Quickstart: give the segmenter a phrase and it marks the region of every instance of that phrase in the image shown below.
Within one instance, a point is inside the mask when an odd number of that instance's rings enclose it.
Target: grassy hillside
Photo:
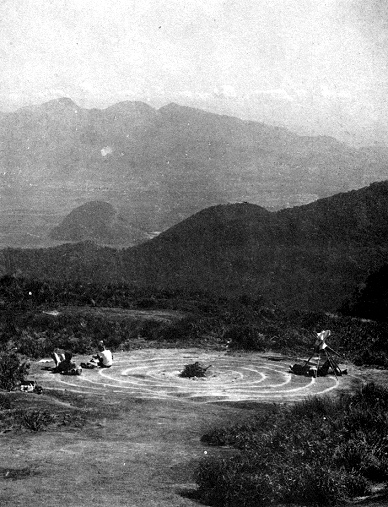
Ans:
[[[43,279],[69,280],[87,282],[124,282],[140,287],[173,290],[203,291],[231,298],[246,295],[254,298],[262,295],[267,299],[277,301],[286,307],[313,310],[336,311],[367,277],[388,262],[388,248],[386,240],[388,236],[388,182],[379,182],[359,190],[333,196],[308,205],[273,212],[249,203],[213,206],[192,216],[151,240],[135,247],[121,250],[100,247],[90,242],[38,250],[25,250],[9,249],[2,252],[3,273],[19,273],[25,276]]]
[[[371,364],[384,367],[388,366],[388,345],[386,341],[388,326],[387,322],[364,321],[357,318],[337,316],[320,312],[290,311],[261,298],[242,297],[233,299],[218,298],[203,292],[142,290],[126,284],[89,284],[66,282],[44,282],[33,280],[4,277],[0,282],[0,339],[3,349],[15,345],[25,355],[35,357],[47,356],[55,347],[70,348],[75,353],[85,353],[93,350],[101,338],[113,349],[126,349],[153,344],[183,346],[201,346],[235,350],[270,350],[293,354],[310,354],[318,331],[329,328],[332,332],[331,345],[348,360],[352,360],[357,364]],[[149,311],[150,318],[127,314],[125,310]],[[168,318],[151,318],[155,310],[165,310],[170,312]],[[109,308],[123,311],[108,311]]]
[[[259,207],[246,203],[208,208],[175,226],[151,241],[125,252],[123,258],[126,273],[141,283],[153,283],[157,286],[195,287],[228,295],[244,294],[253,295],[262,294],[289,307],[300,308],[335,310],[359,283],[388,260],[388,251],[386,241],[388,234],[388,182],[381,182],[362,189],[320,200],[311,204],[271,213]]]
[[[272,413],[259,414],[242,423],[212,429],[202,437],[202,441],[212,446],[232,446],[236,451],[233,457],[203,458],[196,472],[196,481],[199,487],[196,498],[209,505],[234,507],[241,506],[250,507],[291,504],[295,505],[324,506],[344,505],[348,501],[357,497],[370,495],[374,483],[386,483],[388,478],[387,442],[385,430],[387,422],[388,390],[370,383],[353,395],[345,395],[338,399],[312,398],[293,406],[273,407]],[[386,494],[381,499],[381,506],[386,500]]]
[[[58,454],[58,446],[48,462],[52,465],[54,457],[61,457],[57,474],[63,477],[84,471],[86,450],[95,464],[97,424],[101,433],[99,440],[109,445],[110,457],[108,479],[113,488],[121,484],[123,450],[129,441],[128,456],[132,456],[135,439],[131,425],[142,428],[147,420],[146,445],[154,448],[160,437],[167,458],[157,462],[157,478],[161,475],[165,492],[164,473],[171,473],[171,461],[178,432],[174,422],[184,421],[187,427],[182,437],[185,449],[180,449],[177,467],[188,469],[186,481],[196,481],[198,489],[184,492],[186,498],[222,506],[254,506],[290,503],[315,506],[335,506],[363,495],[370,495],[375,482],[386,483],[388,476],[386,425],[387,421],[388,391],[374,384],[368,384],[355,393],[329,398],[314,398],[289,406],[279,405],[233,406],[201,403],[172,405],[164,400],[136,400],[126,392],[121,399],[114,391],[109,395],[72,393],[71,388],[64,391],[50,390],[41,397],[18,392],[0,393],[0,431],[7,431],[7,438],[26,439],[26,432],[33,433],[42,449],[47,449],[56,432],[60,432],[57,445],[66,450],[66,431],[71,430],[69,466],[64,467],[63,454]],[[0,378],[2,390],[11,388],[4,380],[19,380],[15,374],[24,375],[27,365],[25,358],[47,357],[55,347],[71,350],[75,354],[88,354],[95,351],[97,343],[102,339],[113,351],[137,348],[194,347],[227,351],[279,351],[290,355],[311,356],[317,330],[331,329],[330,345],[342,355],[341,364],[351,360],[358,364],[388,368],[387,322],[370,321],[320,312],[288,310],[261,297],[224,298],[201,292],[143,289],[124,283],[93,283],[41,280],[7,276],[0,279]],[[31,474],[36,462],[36,454],[29,457],[29,468],[6,469],[6,473]],[[136,454],[130,469],[124,473],[124,480],[131,485],[140,460]],[[75,433],[83,446],[80,461],[75,461],[74,444]],[[143,500],[156,485],[150,480],[142,484]],[[193,462],[192,447],[196,432],[199,450]],[[112,476],[112,463],[120,462],[120,473]],[[158,456],[154,453],[146,463],[148,469]],[[122,426],[109,423],[112,416],[121,421]],[[227,447],[227,452],[213,452],[216,446]],[[156,417],[158,407],[162,407],[162,417]],[[86,483],[77,488],[85,493]],[[173,482],[181,485],[181,475]],[[219,409],[218,417],[214,419],[214,411]],[[112,441],[106,442],[107,436],[112,435]],[[203,445],[212,446],[205,452]]]

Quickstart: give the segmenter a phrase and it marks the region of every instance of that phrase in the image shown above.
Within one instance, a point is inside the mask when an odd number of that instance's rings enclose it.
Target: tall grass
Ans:
[[[311,398],[290,408],[279,408],[259,417],[254,417],[246,423],[214,429],[202,437],[203,442],[213,445],[231,445],[240,451],[238,455],[228,459],[203,459],[195,473],[200,499],[212,505],[227,506],[261,506],[279,503],[295,503],[312,506],[333,506],[351,498],[369,493],[372,481],[387,481],[388,477],[388,391],[374,384],[368,384],[354,395],[344,395],[337,399],[323,398]]]

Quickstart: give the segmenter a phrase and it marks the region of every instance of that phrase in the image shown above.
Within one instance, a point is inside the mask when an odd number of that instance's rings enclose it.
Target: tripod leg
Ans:
[[[331,347],[327,346],[326,348],[336,355],[341,358],[341,355],[333,349]]]
[[[342,376],[342,373],[340,368],[336,360],[332,358],[332,361],[336,369],[336,371],[338,376]]]
[[[327,358],[334,372],[336,379],[338,380],[337,372],[336,369],[336,365],[327,351],[325,351]]]
[[[343,375],[342,374],[341,370],[337,361],[337,359],[335,359],[332,357],[331,356],[332,361],[336,368],[336,370],[339,376]]]
[[[319,367],[321,356],[319,353],[318,357],[317,368],[315,377],[317,378],[318,376]]]
[[[310,355],[310,358],[305,362],[303,366],[306,366],[310,361],[314,355],[314,353],[311,357]]]

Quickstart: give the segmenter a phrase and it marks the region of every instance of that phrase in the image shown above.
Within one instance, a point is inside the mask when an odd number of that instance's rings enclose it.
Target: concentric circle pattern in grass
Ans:
[[[89,393],[106,393],[126,394],[140,398],[157,399],[166,399],[173,398],[186,401],[203,402],[226,401],[296,401],[312,395],[326,394],[340,387],[345,389],[351,380],[349,376],[337,378],[332,375],[316,378],[293,375],[289,370],[290,362],[277,357],[275,362],[267,355],[251,354],[239,356],[230,355],[223,352],[206,352],[199,350],[162,349],[150,349],[131,352],[116,353],[114,364],[110,369],[84,370],[81,376],[73,377],[45,372],[41,379],[43,387],[60,388]],[[179,376],[185,365],[200,361],[205,366],[212,365],[206,378],[183,378]]]

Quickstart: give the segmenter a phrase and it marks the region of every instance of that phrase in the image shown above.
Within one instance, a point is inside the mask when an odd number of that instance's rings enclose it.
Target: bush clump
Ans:
[[[28,374],[29,369],[30,365],[26,361],[21,361],[19,357],[16,353],[10,352],[4,352],[0,354],[0,389],[10,391],[16,388],[25,378]]]
[[[11,409],[12,405],[10,400],[6,394],[4,393],[0,393],[0,411],[3,410],[7,410]]]
[[[196,363],[186,365],[180,375],[182,377],[188,378],[199,377],[206,377],[207,373],[207,371],[211,366],[211,365],[206,367],[199,363],[200,362],[194,362]]]
[[[32,431],[38,432],[44,430],[51,424],[55,421],[55,416],[47,410],[29,410],[25,411],[20,411],[17,418],[19,419],[21,426]]]
[[[261,333],[257,327],[250,325],[233,325],[225,332],[224,339],[229,343],[229,347],[233,349],[241,349],[259,351],[265,351],[268,346],[268,342],[266,339],[265,335]]]
[[[334,506],[352,498],[370,493],[371,481],[388,481],[388,440],[385,429],[388,423],[388,391],[372,383],[366,385],[354,395],[346,394],[337,399],[323,398],[311,398],[292,407],[280,407],[263,415],[254,417],[245,423],[212,430],[202,437],[202,441],[212,445],[227,445],[235,447],[239,452],[229,459],[221,458],[203,459],[196,471],[196,481],[199,487],[198,494],[201,500],[217,506],[261,506],[279,503],[296,503],[312,506]]]

